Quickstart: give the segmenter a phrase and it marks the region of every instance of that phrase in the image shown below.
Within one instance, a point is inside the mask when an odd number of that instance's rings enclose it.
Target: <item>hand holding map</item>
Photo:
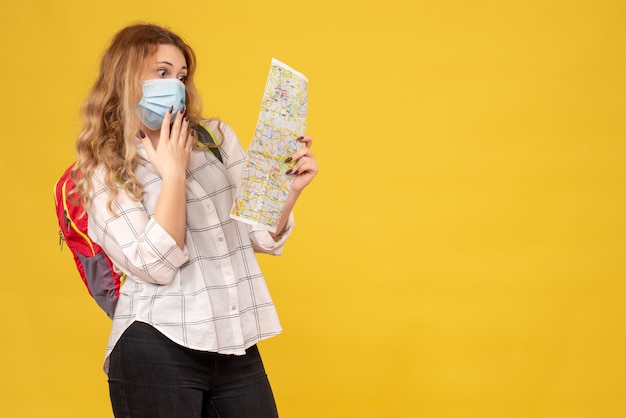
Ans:
[[[278,60],[272,59],[253,140],[247,151],[246,159],[236,197],[231,213],[231,217],[253,225],[260,226],[272,232],[276,232],[276,228],[294,177],[286,174],[293,164],[284,161],[303,145],[296,139],[304,134],[307,109],[307,87],[308,81],[306,77]]]

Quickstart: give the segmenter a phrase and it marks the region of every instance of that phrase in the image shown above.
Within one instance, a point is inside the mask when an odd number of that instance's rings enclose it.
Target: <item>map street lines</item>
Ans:
[[[248,149],[240,183],[237,190],[236,198],[231,211],[232,218],[275,232],[294,177],[284,173],[295,164],[283,162],[303,145],[296,139],[304,134],[307,109],[307,87],[308,81],[306,77],[278,60],[272,59],[255,131],[252,142]]]

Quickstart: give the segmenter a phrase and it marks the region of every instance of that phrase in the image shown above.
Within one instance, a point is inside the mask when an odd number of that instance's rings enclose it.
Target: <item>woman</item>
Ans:
[[[89,235],[112,259],[116,267],[127,276],[117,304],[104,365],[108,378],[113,411],[116,417],[275,417],[278,411],[255,343],[281,332],[278,317],[253,252],[279,255],[293,225],[291,212],[300,194],[317,173],[317,163],[310,149],[312,140],[308,135],[297,139],[306,144],[290,158],[296,162],[289,174],[295,177],[275,233],[258,230],[229,217],[244,158],[243,150],[230,126],[216,119],[201,121],[201,102],[193,83],[196,64],[194,52],[178,35],[156,25],[132,25],[117,33],[103,56],[99,75],[83,106],[84,126],[77,140],[77,187],[89,217]],[[222,163],[197,140],[203,133],[200,121],[218,136]]]

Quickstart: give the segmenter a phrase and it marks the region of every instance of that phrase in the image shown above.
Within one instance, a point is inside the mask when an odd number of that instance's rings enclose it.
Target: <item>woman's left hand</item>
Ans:
[[[294,166],[286,173],[289,175],[294,175],[295,178],[292,184],[292,191],[300,192],[311,182],[318,172],[318,166],[315,157],[311,151],[311,147],[313,140],[312,136],[305,135],[297,139],[306,145],[292,155],[290,161],[295,161]]]
[[[312,144],[313,137],[305,135],[297,139],[306,145],[301,148],[284,162],[295,161],[294,165],[285,174],[295,176],[281,215],[276,227],[277,233],[270,232],[270,234],[275,241],[279,240],[283,234],[288,223],[289,217],[302,190],[311,182],[318,172],[318,167],[316,159],[310,149]]]

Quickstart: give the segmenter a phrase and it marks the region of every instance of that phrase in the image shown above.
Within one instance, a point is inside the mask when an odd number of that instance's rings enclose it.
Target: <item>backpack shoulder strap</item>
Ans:
[[[198,138],[201,143],[207,145],[211,144],[214,145],[218,143],[215,135],[209,128],[207,125],[202,123],[198,125],[201,129],[198,130],[199,138]],[[207,147],[215,156],[222,164],[223,162],[222,157],[218,147]]]

